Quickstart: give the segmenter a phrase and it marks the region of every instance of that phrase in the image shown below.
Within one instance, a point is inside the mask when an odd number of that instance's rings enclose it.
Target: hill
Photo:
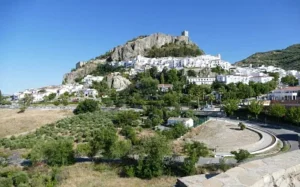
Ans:
[[[300,44],[296,44],[290,46],[285,49],[279,50],[274,50],[266,52],[262,52],[256,53],[252,55],[245,59],[235,63],[235,65],[241,66],[246,65],[252,64],[254,66],[265,65],[269,66],[270,65],[277,66],[287,70],[292,70],[292,69],[296,70],[300,70]]]
[[[126,42],[125,44],[115,47],[109,51],[86,62],[84,62],[84,65],[79,68],[73,69],[72,72],[65,74],[63,83],[74,83],[76,78],[81,78],[93,72],[97,68],[98,64],[101,64],[112,61],[124,61],[131,60],[139,55],[143,56],[152,57],[165,57],[172,56],[176,57],[195,56],[199,55],[204,54],[204,51],[199,48],[196,44],[191,41],[186,31],[179,36],[174,36],[166,34],[161,33],[157,33],[149,35],[142,35],[132,39]]]

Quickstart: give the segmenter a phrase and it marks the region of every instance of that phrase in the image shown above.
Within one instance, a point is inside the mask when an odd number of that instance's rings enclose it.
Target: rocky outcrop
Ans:
[[[188,36],[173,36],[165,34],[160,33],[156,33],[151,35],[128,42],[124,45],[118,46],[112,49],[111,52],[109,59],[115,61],[130,60],[134,58],[139,55],[144,56],[146,55],[147,51],[148,50],[155,46],[159,48],[164,45],[167,44],[171,43],[184,42],[187,44],[192,44],[192,42],[190,41]]]
[[[106,80],[109,87],[109,88],[113,88],[117,90],[115,91],[120,91],[125,89],[132,83],[129,80],[123,77],[118,73],[113,73],[109,75],[107,75]]]

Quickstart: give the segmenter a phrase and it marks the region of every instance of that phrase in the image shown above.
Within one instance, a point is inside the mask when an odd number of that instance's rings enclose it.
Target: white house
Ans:
[[[83,89],[84,97],[94,97],[98,96],[98,91],[94,89],[85,89],[84,91]]]
[[[87,75],[87,76],[83,78],[82,82],[87,86],[91,86],[94,80],[96,82],[101,82],[104,78],[103,76],[99,76]]]
[[[184,118],[174,117],[170,117],[167,122],[167,125],[172,126],[176,124],[181,123],[185,126],[189,128],[193,127],[194,126],[194,122],[192,118]]]
[[[266,83],[274,79],[274,77],[270,76],[252,76],[251,78],[250,76],[250,81],[252,81],[256,83]]]
[[[157,86],[159,91],[163,92],[167,92],[172,90],[173,89],[173,85],[171,84],[158,84],[158,86]]]
[[[249,76],[232,75],[217,75],[217,78],[216,78],[218,82],[221,82],[227,84],[234,83],[238,83],[240,82],[245,84],[249,84],[250,78]]]
[[[299,92],[300,94],[300,86],[295,86],[297,87],[288,87],[280,89],[275,90],[268,94],[269,99],[272,100],[297,100],[298,94]]]
[[[195,83],[197,85],[204,85],[202,84],[206,85],[210,85],[214,83],[213,82],[217,79],[213,77],[187,77],[187,81],[190,83]]]

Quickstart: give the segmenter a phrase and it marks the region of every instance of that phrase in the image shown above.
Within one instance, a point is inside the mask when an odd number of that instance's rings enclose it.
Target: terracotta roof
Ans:
[[[159,88],[164,87],[169,87],[170,88],[174,86],[171,84],[158,84],[158,86]]]
[[[286,87],[278,90],[285,91],[296,91],[300,90],[300,86],[297,86],[293,87]]]

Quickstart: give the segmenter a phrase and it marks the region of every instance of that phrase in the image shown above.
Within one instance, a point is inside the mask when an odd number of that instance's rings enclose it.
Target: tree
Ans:
[[[278,82],[276,81],[278,81],[280,76],[278,72],[271,72],[267,73],[270,74],[268,75],[274,77],[274,81]]]
[[[235,158],[237,161],[239,163],[250,157],[251,154],[246,150],[240,149],[239,152],[235,151],[232,151],[231,154],[232,154],[236,157]]]
[[[151,95],[155,94],[157,90],[158,80],[154,79],[150,77],[146,77],[141,79],[139,87],[142,93],[142,94],[147,95]]]
[[[250,112],[255,114],[256,119],[258,119],[258,115],[260,114],[263,109],[263,107],[264,107],[262,102],[258,101],[251,101],[250,105],[248,105],[248,109]]]
[[[101,154],[108,157],[112,155],[111,150],[112,152],[112,146],[116,146],[113,144],[115,144],[118,138],[118,137],[116,133],[116,129],[111,126],[102,126],[97,130],[92,133],[92,137],[90,141],[89,140],[89,144],[91,148],[91,153],[88,155],[92,157],[94,156],[99,152],[101,152]]]
[[[143,138],[137,148],[135,152],[139,157],[138,165],[135,168],[135,172],[136,176],[143,178],[152,179],[150,178],[161,176],[163,173],[164,169],[164,165],[163,161],[164,157],[170,153],[170,146],[168,141],[165,136],[156,135],[155,136]]]
[[[51,166],[57,166],[68,165],[74,163],[74,159],[73,142],[69,140],[64,139],[60,139],[58,140],[54,140],[36,145],[32,150],[30,154],[30,158],[34,163],[44,161],[44,160]]]
[[[231,115],[235,112],[234,111],[238,110],[239,100],[235,99],[229,99],[223,102],[224,106],[224,111],[225,109],[226,114],[230,116]]]
[[[2,102],[3,98],[1,90],[0,91],[0,104]]]
[[[73,112],[77,115],[83,113],[91,112],[95,112],[95,111],[99,110],[98,102],[94,100],[90,99],[87,99],[83,101],[78,104],[76,108]]]
[[[169,93],[171,92],[167,93],[163,96],[163,99],[165,106],[176,106],[178,104],[179,100],[179,95],[175,92]]]
[[[127,126],[127,125],[131,126],[135,126],[137,124],[136,121],[140,118],[140,114],[131,110],[127,110],[129,111],[122,111],[117,113],[117,115],[116,115],[114,120],[115,124],[119,125],[120,126]]]
[[[164,74],[165,73],[161,73],[160,76],[160,83],[163,84],[165,83]]]
[[[276,104],[271,105],[269,109],[270,116],[271,115],[275,117],[277,117],[279,123],[279,118],[284,116],[286,114],[286,110],[285,106],[281,105],[276,103]]]
[[[292,122],[298,125],[300,124],[300,107],[291,107],[287,112],[287,119]]]
[[[202,98],[202,101],[206,93],[206,88],[204,86],[196,85],[192,85],[190,89],[189,90],[189,94],[194,97],[197,98],[198,108],[200,108],[200,98]]]
[[[108,153],[107,154],[106,153],[107,157],[112,158],[122,158],[128,155],[129,152],[131,148],[131,142],[126,140],[118,140],[120,141],[115,141],[109,149]]]
[[[218,75],[226,73],[225,72],[225,71],[222,67],[218,66],[216,67],[211,69],[211,71],[218,74]]]
[[[20,107],[20,111],[18,112],[25,112],[25,110],[29,107],[33,100],[33,96],[29,94],[25,94],[23,98],[19,101]]]
[[[298,81],[296,77],[292,75],[288,75],[284,77],[281,79],[281,82],[290,86],[295,86]]]
[[[169,130],[163,131],[162,134],[166,136],[169,139],[176,139],[182,136],[188,132],[188,128],[181,123],[177,124],[175,124],[174,127],[173,127]]]
[[[53,100],[56,96],[56,93],[52,93],[48,95],[48,99],[49,101]]]
[[[172,84],[173,83],[177,81],[178,81],[177,70],[176,69],[172,69],[168,71],[167,74],[167,79],[168,83]]]
[[[193,70],[188,70],[187,73],[188,76],[195,77],[197,76],[197,73]]]
[[[150,76],[154,79],[156,79],[158,72],[157,67],[155,66],[149,69]]]
[[[186,143],[184,146],[184,151],[187,155],[191,157],[193,155],[197,157],[197,158],[202,157],[206,157],[210,155],[210,151],[204,143],[198,142],[194,142],[192,143]]]
[[[210,151],[209,150],[206,146],[205,144],[198,142],[192,142],[194,143],[189,143],[185,144],[184,148],[184,152],[188,155],[188,157],[184,159],[184,162],[182,167],[181,168],[182,171],[184,175],[192,175],[196,173],[196,170],[195,165],[201,155],[201,157],[206,157],[210,155]]]

